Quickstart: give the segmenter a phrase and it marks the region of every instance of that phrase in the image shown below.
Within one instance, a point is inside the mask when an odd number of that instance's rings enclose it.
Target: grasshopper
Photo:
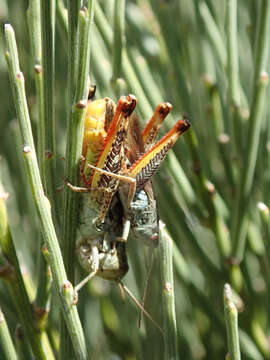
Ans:
[[[116,280],[122,278],[128,270],[128,265],[125,250],[125,244],[120,242],[123,230],[122,222],[123,212],[121,202],[113,198],[121,178],[132,183],[130,179],[120,175],[124,157],[124,144],[129,118],[136,105],[136,98],[131,95],[119,98],[117,106],[109,98],[93,101],[91,93],[88,104],[85,121],[82,152],[81,175],[81,188],[68,184],[72,190],[80,193],[79,227],[77,237],[77,250],[80,263],[90,275],[74,289],[78,290],[90,278],[97,275],[110,280]]]
[[[163,332],[162,330],[122,283],[121,279],[128,272],[128,264],[125,247],[130,228],[136,238],[142,239],[155,247],[158,243],[159,231],[157,209],[151,183],[151,178],[158,168],[168,152],[182,133],[189,128],[189,122],[180,119],[176,124],[161,140],[154,144],[157,134],[162,122],[171,109],[171,105],[167,103],[158,104],[154,115],[141,133],[138,118],[132,114],[136,104],[136,98],[132,95],[120,98],[116,107],[112,100],[108,98],[92,101],[93,91],[90,96],[85,117],[81,169],[81,186],[77,187],[67,184],[71,189],[80,193],[79,227],[77,237],[77,249],[79,261],[82,266],[89,274],[84,280],[75,287],[75,303],[77,299],[77,292],[89,279],[96,275],[108,280],[115,280],[133,300],[145,315]]]
[[[189,123],[185,120],[179,120],[173,128],[155,145],[155,141],[162,122],[172,109],[172,105],[168,103],[160,103],[157,107],[152,117],[146,125],[143,131],[141,131],[139,122],[137,117],[133,115],[131,118],[128,130],[125,152],[126,156],[126,161],[125,165],[127,169],[125,174],[136,179],[136,189],[135,194],[131,203],[127,203],[127,187],[124,183],[118,189],[125,213],[126,218],[130,220],[132,233],[135,238],[143,241],[151,246],[157,246],[159,237],[158,213],[151,181],[151,178],[158,169],[170,148],[172,147],[180,135],[189,128]]]
[[[119,279],[124,276],[128,268],[125,252],[125,244],[120,243],[127,240],[130,226],[135,236],[143,239],[154,245],[158,243],[159,230],[156,203],[151,184],[151,178],[158,168],[168,152],[182,133],[189,128],[189,123],[185,120],[179,120],[176,124],[161,140],[154,144],[159,129],[163,120],[171,109],[171,105],[167,103],[159,104],[154,114],[141,133],[138,118],[132,114],[136,104],[136,99],[132,94],[119,99],[117,106],[108,98],[93,101],[89,100],[85,119],[81,169],[81,187],[75,187],[69,184],[72,190],[87,194],[81,194],[77,248],[80,263],[89,273],[88,278],[97,275],[109,279]],[[122,201],[119,205],[118,195]]]

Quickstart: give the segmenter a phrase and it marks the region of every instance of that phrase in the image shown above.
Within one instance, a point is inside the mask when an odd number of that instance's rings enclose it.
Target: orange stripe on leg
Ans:
[[[121,97],[119,101],[111,124],[109,129],[99,158],[96,164],[98,168],[110,171],[111,170],[106,168],[106,161],[113,152],[113,157],[117,158],[119,155],[121,158],[121,151],[123,144],[124,138],[120,139],[116,138],[118,133],[121,129],[125,129],[127,126],[129,116],[131,115],[136,105],[136,99],[133,95],[129,95],[125,97]],[[97,186],[102,174],[94,170],[91,182],[92,186]],[[114,145],[116,141],[122,142],[118,145],[116,149]],[[121,161],[120,157],[118,161]]]
[[[147,149],[153,144],[156,139],[158,132],[163,121],[167,115],[168,115],[172,108],[172,106],[170,103],[166,102],[166,103],[159,103],[152,117],[148,122],[142,132],[142,136],[145,147]]]
[[[190,123],[185,119],[178,121],[170,131],[162,138],[151,148],[136,161],[129,169],[128,174],[132,177],[136,177],[144,168],[148,167],[148,176],[151,177],[158,168],[170,149],[175,143],[181,134],[187,130],[190,126]],[[151,170],[151,165],[153,167]]]

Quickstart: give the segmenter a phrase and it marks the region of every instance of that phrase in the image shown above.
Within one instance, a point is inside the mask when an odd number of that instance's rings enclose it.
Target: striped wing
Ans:
[[[169,151],[175,143],[181,134],[189,128],[190,124],[186,119],[178,121],[172,129],[160,140],[138,159],[128,170],[129,176],[135,178],[136,178],[137,186],[136,188],[139,189],[143,188],[146,182],[152,177],[159,167]]]
[[[129,95],[125,97],[121,97],[116,108],[113,119],[107,133],[103,148],[97,161],[96,166],[98,168],[114,174],[119,174],[122,168],[124,149],[124,143],[128,126],[130,116],[132,113],[136,105],[136,97]],[[92,197],[97,202],[100,207],[100,221],[103,221],[113,196],[118,186],[119,180],[109,175],[105,174],[100,171],[94,170],[90,182],[91,188],[99,190],[93,192]]]

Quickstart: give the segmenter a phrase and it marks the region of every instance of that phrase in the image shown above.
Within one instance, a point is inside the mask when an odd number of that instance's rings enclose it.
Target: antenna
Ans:
[[[154,252],[152,251],[151,255],[150,266],[148,271],[147,274],[144,286],[143,296],[142,301],[142,307],[144,310],[145,304],[145,302],[147,293],[149,286],[150,276],[153,268],[154,258]],[[141,311],[140,310],[139,317],[139,329],[141,326],[141,324],[143,312]],[[153,247],[152,250],[154,250]]]
[[[164,331],[160,326],[151,316],[143,307],[134,296],[130,291],[121,281],[122,280],[118,280],[118,284],[121,290],[121,287],[133,301],[136,305],[141,311],[155,326],[161,333],[164,337],[165,335]]]

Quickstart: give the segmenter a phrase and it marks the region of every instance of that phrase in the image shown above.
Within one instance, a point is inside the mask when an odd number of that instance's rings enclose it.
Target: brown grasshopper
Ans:
[[[126,272],[128,268],[125,253],[125,244],[120,243],[127,240],[130,226],[135,236],[155,245],[157,244],[159,232],[157,211],[151,183],[151,178],[158,168],[168,152],[182,133],[189,128],[188,120],[179,120],[171,130],[160,140],[154,144],[159,129],[163,120],[171,109],[171,105],[167,103],[159,104],[154,114],[141,133],[138,120],[132,113],[136,105],[136,99],[132,94],[119,99],[117,106],[108,98],[93,101],[89,100],[85,119],[81,171],[81,187],[75,187],[69,184],[72,190],[88,194],[81,194],[77,247],[80,263],[89,273],[88,278],[97,275],[109,279],[119,280]],[[117,189],[121,200],[121,207],[116,193]]]

